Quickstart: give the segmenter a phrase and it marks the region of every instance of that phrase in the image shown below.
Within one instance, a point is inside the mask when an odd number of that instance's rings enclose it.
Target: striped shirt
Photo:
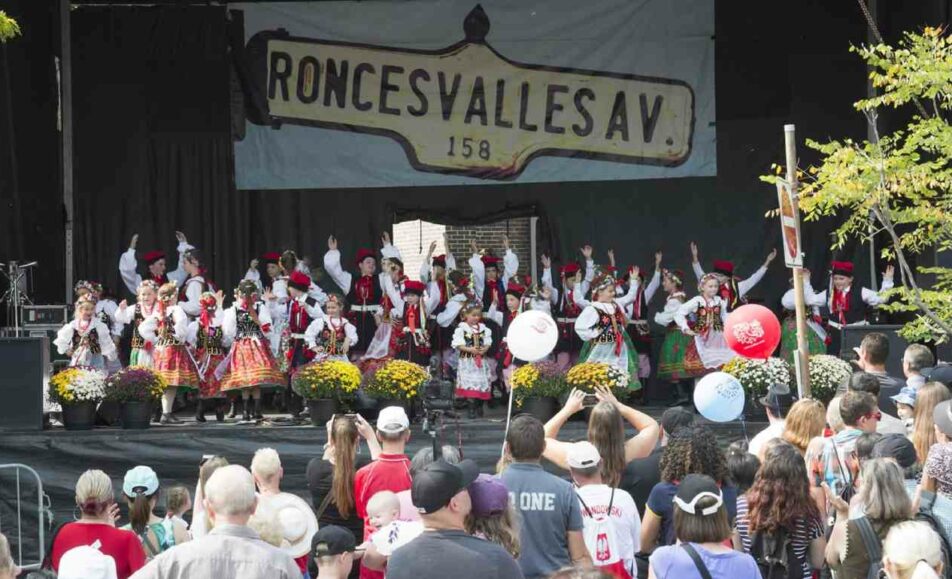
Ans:
[[[790,536],[790,540],[794,553],[802,564],[804,579],[811,579],[813,570],[808,562],[808,550],[811,542],[824,534],[822,522],[818,519],[813,521],[804,518],[798,520],[795,528]],[[737,501],[737,508],[736,527],[741,539],[742,545],[746,554],[751,552],[752,537],[749,530],[749,518],[747,496],[740,496]]]

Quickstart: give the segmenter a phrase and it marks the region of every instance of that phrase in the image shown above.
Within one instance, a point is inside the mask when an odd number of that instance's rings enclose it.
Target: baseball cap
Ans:
[[[468,486],[472,504],[472,513],[477,516],[488,516],[500,514],[507,509],[509,502],[509,496],[507,487],[499,478],[486,474],[479,474],[475,481]]]
[[[388,433],[399,433],[409,428],[409,420],[403,407],[397,406],[391,406],[383,409],[379,412],[376,425],[377,430]]]
[[[567,455],[567,463],[570,468],[581,469],[587,469],[598,465],[601,461],[601,457],[596,447],[587,441],[581,441],[573,444],[569,447]]]
[[[933,414],[934,422],[941,432],[947,436],[952,436],[952,401],[947,400],[939,403],[934,409]]]
[[[311,543],[311,551],[312,557],[322,557],[333,556],[348,552],[353,552],[356,548],[356,539],[351,531],[343,527],[332,525],[322,526],[313,536]]]
[[[788,385],[779,383],[775,383],[768,387],[767,394],[759,399],[760,404],[765,407],[777,412],[784,412],[789,410],[792,405],[796,400],[796,396],[792,394]]]
[[[874,458],[892,458],[904,469],[916,464],[918,459],[915,448],[911,440],[900,434],[887,434],[874,444],[871,456]]]
[[[907,386],[902,388],[898,394],[890,397],[894,402],[909,405],[907,406],[915,407],[917,398],[917,393],[915,389]]]
[[[421,514],[432,514],[445,507],[456,494],[465,489],[479,477],[479,470],[477,465],[472,459],[466,459],[455,465],[440,460],[427,465],[413,478],[411,490],[411,498],[412,502]]]
[[[695,418],[694,414],[683,407],[678,406],[667,409],[662,415],[660,421],[663,431],[670,436],[680,428],[693,426]]]
[[[674,501],[675,505],[684,512],[694,515],[708,516],[716,513],[724,503],[723,496],[719,487],[711,477],[698,474],[690,474],[680,481]],[[716,499],[715,504],[703,509],[698,506],[698,501],[705,497],[711,497]]]
[[[138,488],[143,495],[150,496],[156,493],[159,487],[159,481],[156,474],[150,467],[141,465],[135,467],[127,472],[124,478],[123,485],[123,491],[126,496],[130,497],[134,497]]]
[[[952,385],[952,365],[946,364],[941,364],[931,368],[925,368],[921,370],[921,374],[929,381],[933,381],[942,383],[948,386]]]

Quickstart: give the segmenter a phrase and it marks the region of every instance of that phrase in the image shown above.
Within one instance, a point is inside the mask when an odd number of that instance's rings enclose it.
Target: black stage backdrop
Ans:
[[[226,7],[171,7],[87,6],[80,0],[72,13],[76,147],[76,275],[101,280],[125,298],[115,267],[133,232],[140,233],[139,249],[174,249],[173,231],[179,229],[208,254],[213,278],[228,289],[239,280],[250,258],[264,251],[292,247],[319,260],[329,234],[340,237],[346,258],[359,245],[376,244],[380,231],[396,221],[418,217],[455,224],[478,223],[524,214],[540,215],[544,234],[540,249],[563,259],[574,257],[574,249],[588,241],[601,250],[614,246],[621,263],[650,264],[653,251],[664,249],[666,266],[689,268],[688,240],[698,240],[706,267],[715,258],[734,258],[741,276],[755,270],[770,247],[779,246],[777,221],[763,216],[776,202],[775,191],[756,178],[783,157],[782,124],[796,123],[799,138],[864,137],[866,125],[850,104],[865,94],[864,70],[859,59],[846,49],[867,39],[865,23],[856,4],[803,0],[782,24],[768,3],[718,2],[716,9],[716,90],[719,175],[715,178],[403,189],[294,191],[235,191],[232,176],[230,97],[241,76],[230,49]],[[0,60],[0,105],[12,101],[12,113],[0,106],[0,189],[5,210],[0,218],[0,260],[11,257],[39,259],[43,266],[38,300],[52,303],[63,300],[62,204],[54,182],[57,157],[54,51],[56,19],[51,0],[15,0],[9,12],[23,23],[27,35],[3,50]],[[936,0],[915,6],[882,6],[882,25],[888,40],[907,28],[945,22],[946,2]],[[820,272],[830,257],[828,236],[832,222],[804,226],[808,265]],[[774,304],[787,286],[788,274],[778,262],[754,293]],[[863,248],[849,248],[862,280],[868,279]],[[7,166],[18,167],[18,181],[6,177]],[[8,73],[17,83],[12,92],[3,80]],[[803,163],[811,156],[801,147]]]

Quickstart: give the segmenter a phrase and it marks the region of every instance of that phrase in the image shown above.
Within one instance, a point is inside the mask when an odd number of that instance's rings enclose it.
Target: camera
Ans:
[[[452,381],[446,379],[441,375],[440,368],[440,360],[435,356],[431,361],[430,366],[430,378],[424,386],[422,395],[421,397],[424,411],[428,413],[435,411],[442,411],[444,412],[453,410],[455,390],[455,386]]]

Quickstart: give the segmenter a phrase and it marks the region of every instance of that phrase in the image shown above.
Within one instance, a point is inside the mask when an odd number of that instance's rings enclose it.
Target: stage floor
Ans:
[[[55,526],[74,517],[74,486],[79,474],[88,469],[102,469],[112,477],[117,494],[121,492],[121,479],[127,470],[139,464],[149,465],[157,472],[163,487],[181,483],[194,490],[197,479],[200,459],[205,454],[223,455],[231,462],[248,466],[256,449],[272,446],[280,454],[284,471],[282,489],[310,499],[304,475],[308,461],[322,455],[326,436],[324,428],[268,422],[256,426],[234,421],[216,423],[212,414],[206,423],[198,424],[183,411],[179,417],[185,421],[182,425],[154,426],[146,430],[123,430],[119,428],[100,428],[90,431],[69,431],[59,428],[38,432],[0,431],[0,464],[22,463],[39,472],[45,492],[49,497]],[[488,409],[485,419],[447,419],[442,442],[461,446],[464,457],[476,460],[483,472],[492,472],[501,452],[505,426],[505,408]],[[17,482],[8,471],[0,470],[0,529],[7,535],[16,521]],[[23,535],[24,556],[36,553],[35,528],[36,524],[35,487],[21,478],[22,515],[25,528],[32,531]],[[710,424],[724,445],[745,437],[745,424]],[[407,454],[411,455],[432,441],[419,424],[413,424]],[[580,440],[585,438],[585,422],[578,420],[567,423],[560,436],[563,440]],[[643,410],[658,418],[665,407],[650,407]],[[759,423],[747,423],[746,430],[754,434],[764,426]],[[361,445],[360,452],[367,453],[366,445]]]

